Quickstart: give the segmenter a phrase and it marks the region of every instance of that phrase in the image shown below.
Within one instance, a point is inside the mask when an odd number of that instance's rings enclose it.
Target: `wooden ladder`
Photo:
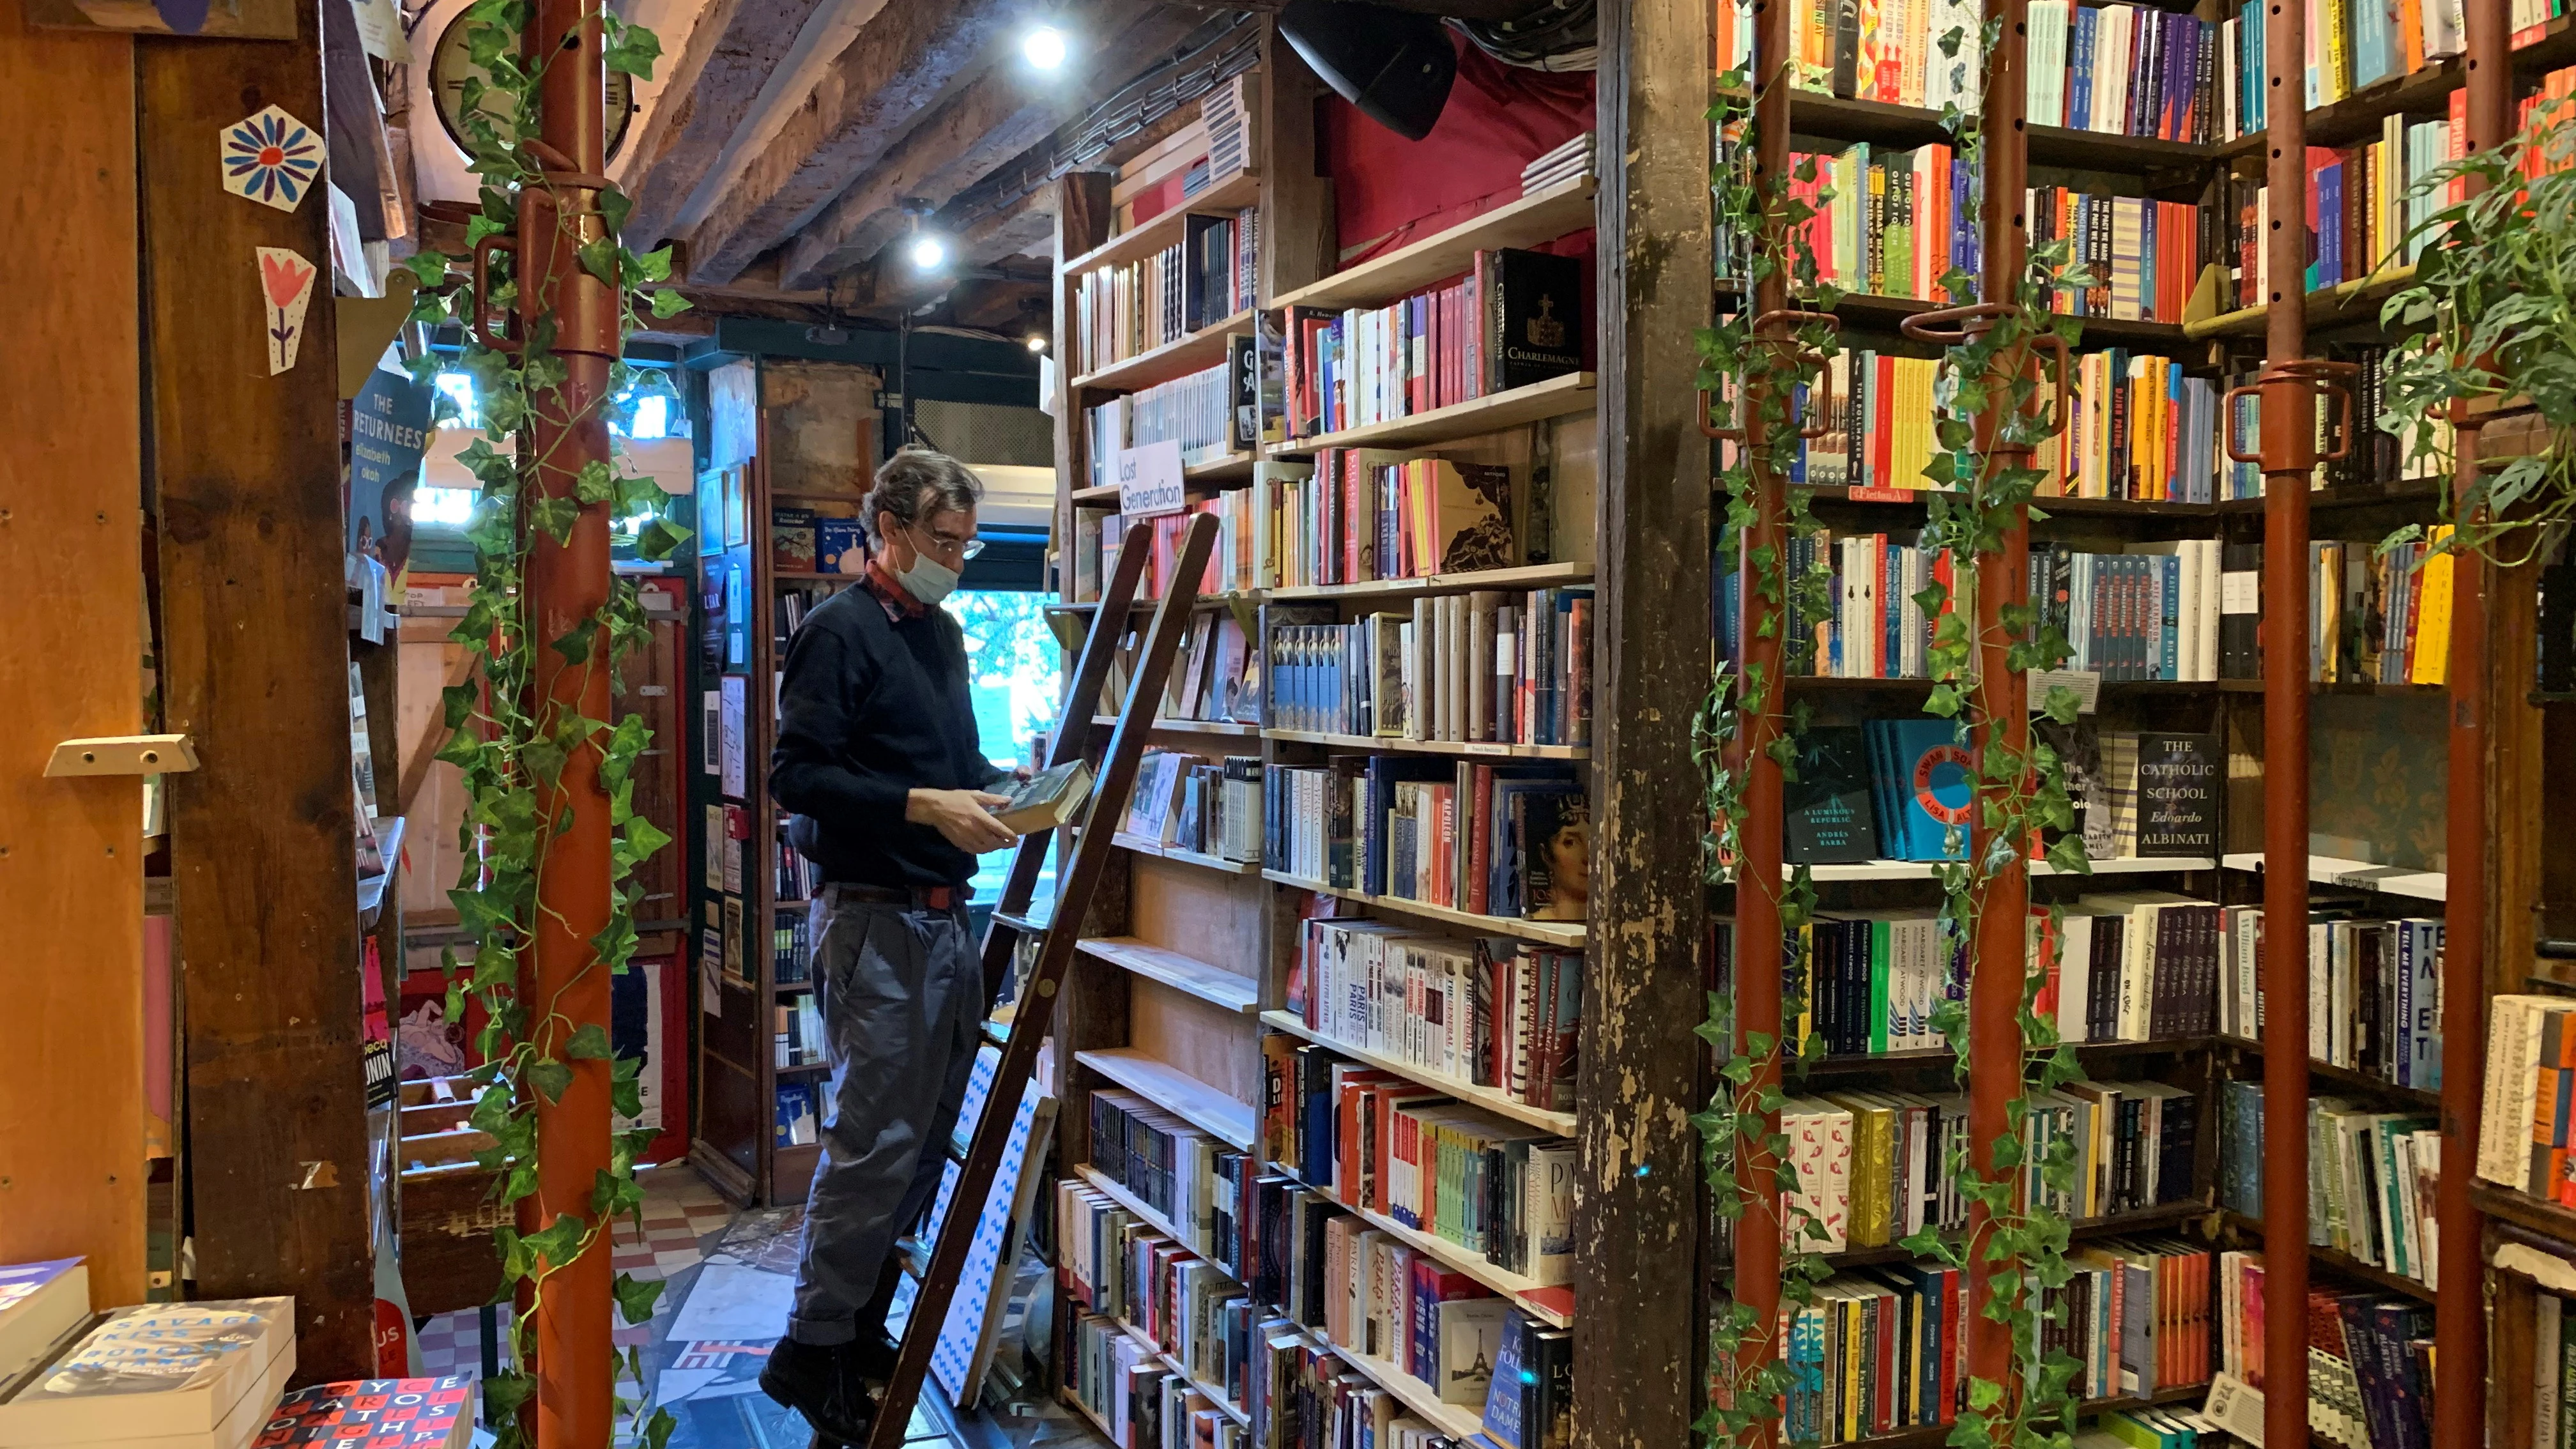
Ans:
[[[1107,865],[1174,659],[1188,630],[1217,529],[1214,517],[1193,518],[1181,539],[1176,569],[1149,625],[1103,760],[1093,753],[1095,709],[1114,655],[1129,631],[1137,586],[1151,549],[1151,529],[1142,523],[1130,527],[1090,625],[1050,748],[1048,768],[1080,757],[1094,760],[1097,779],[1051,910],[1034,916],[1030,909],[1051,831],[1023,836],[981,949],[988,1001],[1000,993],[1021,937],[1034,936],[1038,942],[955,1192],[909,1313],[894,1373],[880,1400],[868,1449],[900,1449],[1023,1097],[1075,949],[1082,921]]]

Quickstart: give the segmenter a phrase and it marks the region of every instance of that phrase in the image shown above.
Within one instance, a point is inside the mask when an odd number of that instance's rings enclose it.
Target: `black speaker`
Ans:
[[[1457,58],[1443,23],[1436,17],[1356,0],[1293,0],[1279,13],[1280,30],[1300,56],[1330,87],[1372,119],[1413,141],[1425,137],[1439,118],[1455,78]]]

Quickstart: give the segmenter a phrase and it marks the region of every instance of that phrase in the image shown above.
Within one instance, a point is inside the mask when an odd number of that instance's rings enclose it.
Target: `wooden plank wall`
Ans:
[[[1598,282],[1601,453],[1597,513],[1595,819],[1590,989],[1580,1033],[1576,1278],[1585,1296],[1574,1326],[1575,1442],[1579,1449],[1660,1449],[1688,1443],[1702,1396],[1705,1327],[1697,1291],[1704,1224],[1697,1137],[1686,1116],[1701,1103],[1703,1047],[1689,1029],[1705,1015],[1701,954],[1708,905],[1700,871],[1701,831],[1689,730],[1709,678],[1709,444],[1696,432],[1694,334],[1712,315],[1707,97],[1711,7],[1688,0],[1640,0],[1601,8],[1597,148],[1601,168]]]
[[[18,600],[0,668],[0,896],[10,941],[0,1025],[0,1262],[86,1255],[94,1305],[141,1302],[145,1287],[141,789],[133,778],[41,779],[43,766],[60,739],[135,733],[141,725],[141,345],[135,308],[133,42],[127,36],[38,30],[25,26],[19,0],[0,0],[0,121],[21,145],[0,208],[12,246],[12,369],[0,392],[0,573]],[[200,147],[212,178],[211,132]]]
[[[290,1292],[299,1300],[298,1383],[370,1375],[372,1299],[350,752],[335,359],[325,198],[284,213],[222,192],[213,142],[219,128],[273,104],[311,124],[324,113],[318,10],[306,8],[296,42],[138,39],[147,320],[154,343],[150,411],[160,544],[167,722],[196,736],[204,767],[174,794],[170,816],[179,946],[185,972],[193,1226],[199,1290],[206,1298]],[[321,268],[296,366],[270,376],[254,247],[286,246]]]

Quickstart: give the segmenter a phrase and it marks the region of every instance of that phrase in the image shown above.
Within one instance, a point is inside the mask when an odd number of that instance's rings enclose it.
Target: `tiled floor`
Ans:
[[[802,1208],[736,1212],[684,1165],[647,1170],[643,1232],[621,1225],[614,1242],[617,1269],[668,1284],[650,1324],[616,1330],[617,1345],[638,1347],[646,1378],[678,1421],[670,1449],[806,1449],[811,1437],[801,1419],[760,1394],[755,1380],[775,1338],[752,1332],[772,1318],[761,1306],[784,1298],[784,1278],[792,1278]],[[943,1410],[917,1409],[910,1427],[916,1449],[945,1449],[944,1440],[964,1449],[1040,1449],[1096,1437],[1074,1427],[1059,1408],[1015,1405],[1001,1416],[954,1419]],[[478,1314],[468,1311],[435,1317],[417,1334],[426,1374],[480,1372],[483,1360]],[[672,1333],[685,1313],[695,1323],[720,1325],[726,1336],[681,1340]],[[691,1293],[712,1269],[717,1288],[692,1309]]]

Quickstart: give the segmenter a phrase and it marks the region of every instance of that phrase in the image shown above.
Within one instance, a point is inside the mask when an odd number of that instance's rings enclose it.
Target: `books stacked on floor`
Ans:
[[[1239,1274],[1242,1248],[1237,1215],[1247,1158],[1210,1134],[1134,1094],[1120,1090],[1101,1089],[1090,1094],[1092,1167],[1161,1215],[1187,1248]]]
[[[2441,1145],[2437,1120],[2427,1112],[2389,1112],[2343,1097],[2318,1097],[2309,1102],[2309,1241],[2395,1274],[2438,1287],[2435,1271],[2439,1226],[2435,1200]],[[2262,1097],[2260,1081],[2232,1080],[2220,1084],[2220,1204],[2249,1216],[2260,1215],[2264,1182]]]
[[[1539,193],[1592,174],[1594,170],[1594,132],[1587,130],[1537,157],[1523,167],[1521,174],[1521,190],[1524,197]]]
[[[2040,495],[2199,503],[2216,501],[2221,450],[2218,384],[2213,379],[2185,376],[2181,364],[2161,356],[2114,350],[2082,354],[2077,360],[2073,405],[2067,427],[2038,456],[2048,475],[2040,486]]]
[[[1070,1297],[1113,1333],[1124,1324],[1170,1358],[1202,1390],[1239,1409],[1245,1398],[1255,1309],[1240,1282],[1219,1265],[1192,1252],[1077,1178],[1057,1183],[1057,1224],[1064,1255],[1058,1274]]]
[[[1119,453],[1161,442],[1179,443],[1184,466],[1209,462],[1226,454],[1249,451],[1257,444],[1256,419],[1241,409],[1246,385],[1253,377],[1252,338],[1241,336],[1230,338],[1227,362],[1125,394],[1085,409],[1090,478],[1106,481],[1116,478]]]
[[[781,911],[772,933],[772,955],[773,983],[779,986],[801,985],[811,981],[810,958],[809,919],[804,911]]]
[[[1490,590],[1416,597],[1403,608],[1373,611],[1354,621],[1339,622],[1330,606],[1275,605],[1268,611],[1272,728],[1412,740],[1584,746],[1591,742],[1591,623],[1594,591],[1587,585],[1514,592]]]
[[[1220,323],[1250,308],[1257,271],[1257,222],[1242,214],[1187,216],[1184,239],[1137,261],[1104,266],[1082,274],[1076,283],[1077,337],[1085,371],[1095,371]]]
[[[2450,535],[2450,525],[2435,525],[2428,541],[2403,543],[2380,553],[2370,542],[2313,541],[2308,545],[2313,568],[2310,640],[2310,680],[2327,683],[2360,682],[2388,684],[2440,685],[2446,683],[2454,584],[2454,556],[2431,548]]]
[[[0,1404],[0,1443],[36,1449],[75,1445],[165,1445],[172,1449],[245,1449],[267,1426],[296,1364],[292,1297],[263,1298],[118,1308],[89,1323],[85,1300],[73,1329],[40,1348],[52,1354],[23,1376]]]
[[[787,1082],[777,1085],[775,1099],[773,1139],[777,1147],[812,1146],[818,1142],[820,1089],[817,1083]]]
[[[1282,400],[1288,437],[1303,438],[1396,419],[1523,387],[1582,369],[1588,310],[1580,259],[1515,249],[1476,252],[1469,272],[1453,282],[1379,306],[1332,311],[1300,307],[1286,309]]]
[[[1572,1282],[1573,1142],[1455,1101],[1408,1078],[1341,1059],[1325,1047],[1270,1037],[1264,1068],[1272,1089],[1262,1137],[1277,1162],[1294,1167],[1302,1184],[1325,1191],[1337,1204],[1375,1213],[1552,1289]],[[1571,1290],[1532,1297],[1552,1307],[1571,1308]]]
[[[2311,1434],[2354,1449],[2422,1449],[2433,1444],[2433,1309],[2408,1299],[2369,1293],[2341,1293],[2313,1286],[2307,1299],[2308,1421]],[[2264,1256],[2250,1251],[2220,1254],[2218,1282],[2220,1372],[2260,1389],[2264,1379]]]
[[[1202,595],[1255,588],[1257,548],[1251,495],[1240,489],[1190,501],[1182,512],[1140,520],[1149,526],[1148,561],[1135,597],[1151,600],[1168,592],[1176,576],[1183,539],[1196,514],[1212,515],[1218,520],[1218,530],[1199,589]],[[1084,510],[1076,514],[1073,585],[1077,601],[1098,601],[1103,582],[1115,571],[1130,521],[1119,514]]]
[[[1458,939],[1369,919],[1314,919],[1305,921],[1285,994],[1285,1008],[1322,1036],[1416,1067],[1423,1074],[1505,1092],[1515,1100],[1550,1110],[1573,1110],[1575,1041],[1583,1010],[1584,957],[1580,951],[1547,948],[1499,938]],[[1295,1042],[1271,1037],[1265,1050],[1285,1054]]]
[[[1245,863],[1258,863],[1262,858],[1263,764],[1259,756],[1227,756],[1219,760],[1177,751],[1149,750],[1142,759],[1122,832],[1164,846]]]
[[[1924,474],[1934,447],[1932,428],[1937,360],[1857,350],[1837,352],[1827,365],[1831,404],[1817,421],[1826,429],[1821,437],[1802,442],[1792,481],[1812,485],[1887,490],[1924,490],[1935,486]]]
[[[1256,488],[1260,553],[1276,572],[1261,581],[1264,587],[1335,585],[1510,568],[1520,560],[1512,527],[1512,477],[1505,466],[1455,462],[1430,455],[1390,449],[1324,449],[1310,466],[1268,468]]]
[[[1337,756],[1325,766],[1273,766],[1264,772],[1265,859],[1289,874],[1332,887],[1486,915],[1581,923],[1588,907],[1589,801],[1573,771],[1549,766],[1508,766],[1382,755]]]
[[[1825,573],[1830,612],[1788,638],[1783,673],[1796,677],[1871,678],[1923,678],[1928,674],[1932,627],[1917,598],[1933,581],[1948,586],[1951,576],[1948,553],[1889,533],[1841,534],[1820,528],[1788,542],[1788,577],[1794,581]],[[1737,568],[1733,540],[1718,541],[1715,635],[1720,659],[1733,663],[1740,639],[1744,576]]]
[[[821,1014],[813,993],[803,993],[791,1001],[779,1003],[774,1009],[774,1066],[782,1069],[816,1064],[825,1061],[828,1040]]]
[[[474,1378],[468,1375],[353,1381],[313,1385],[284,1397],[255,1442],[260,1449],[301,1444],[328,1444],[344,1449],[465,1449],[475,1438]]]

